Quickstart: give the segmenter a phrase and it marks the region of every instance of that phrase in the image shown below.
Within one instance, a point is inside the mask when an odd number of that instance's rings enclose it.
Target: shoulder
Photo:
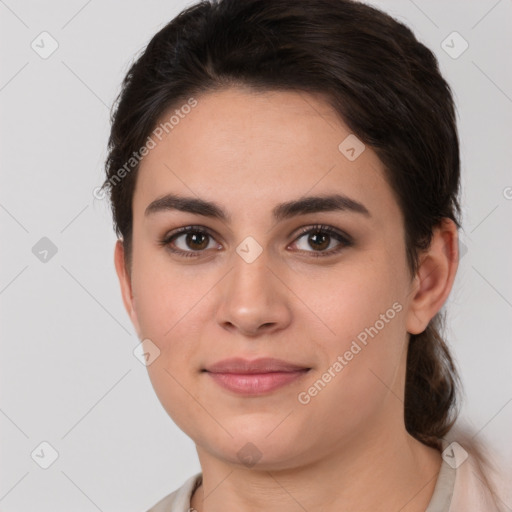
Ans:
[[[150,508],[146,512],[190,512],[190,500],[194,491],[201,481],[202,473],[200,472],[188,478],[179,488],[178,488],[163,498]]]
[[[506,483],[501,469],[490,464],[488,458],[483,456],[480,449],[472,443],[465,443],[466,450],[456,443],[450,443],[443,452],[443,460],[451,466],[455,472],[453,492],[449,511],[482,512],[500,512],[509,508],[505,506],[510,490],[510,483]]]

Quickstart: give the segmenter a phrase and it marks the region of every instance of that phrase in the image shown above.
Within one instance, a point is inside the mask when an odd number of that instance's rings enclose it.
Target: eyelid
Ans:
[[[294,242],[296,238],[306,233],[317,231],[326,232],[330,234],[333,234],[345,239],[346,243],[353,243],[354,241],[352,237],[347,233],[342,230],[329,225],[321,224],[314,224],[310,225],[304,226],[297,231],[293,232],[290,236],[294,236]]]

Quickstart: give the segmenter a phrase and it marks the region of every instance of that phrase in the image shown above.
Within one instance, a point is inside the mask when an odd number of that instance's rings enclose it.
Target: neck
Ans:
[[[394,510],[402,512],[415,512],[424,511],[431,499],[441,464],[441,455],[438,451],[423,444],[413,438],[403,429],[384,438],[382,433],[365,436],[359,434],[357,440],[351,440],[338,449],[334,449],[330,455],[303,466],[276,470],[266,470],[250,469],[227,463],[197,447],[204,480],[192,497],[191,507],[199,512],[223,512],[235,510],[276,512],[293,508],[331,512]]]

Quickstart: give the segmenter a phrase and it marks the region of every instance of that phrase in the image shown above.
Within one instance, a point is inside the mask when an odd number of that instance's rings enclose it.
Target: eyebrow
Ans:
[[[282,203],[274,207],[272,211],[273,219],[278,222],[296,216],[312,213],[332,211],[346,211],[360,214],[371,219],[370,211],[361,203],[342,194],[331,194],[319,196],[310,196]],[[148,205],[145,211],[145,217],[164,211],[176,210],[218,219],[227,222],[231,222],[231,216],[217,203],[193,197],[187,197],[169,193],[155,200]]]

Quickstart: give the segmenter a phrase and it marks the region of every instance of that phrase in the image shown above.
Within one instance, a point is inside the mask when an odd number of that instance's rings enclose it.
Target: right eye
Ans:
[[[171,252],[184,257],[196,257],[198,256],[207,249],[215,248],[208,243],[209,238],[213,240],[213,235],[207,230],[200,226],[188,226],[176,229],[172,232],[167,234],[163,239],[159,241],[159,245],[165,247]]]

